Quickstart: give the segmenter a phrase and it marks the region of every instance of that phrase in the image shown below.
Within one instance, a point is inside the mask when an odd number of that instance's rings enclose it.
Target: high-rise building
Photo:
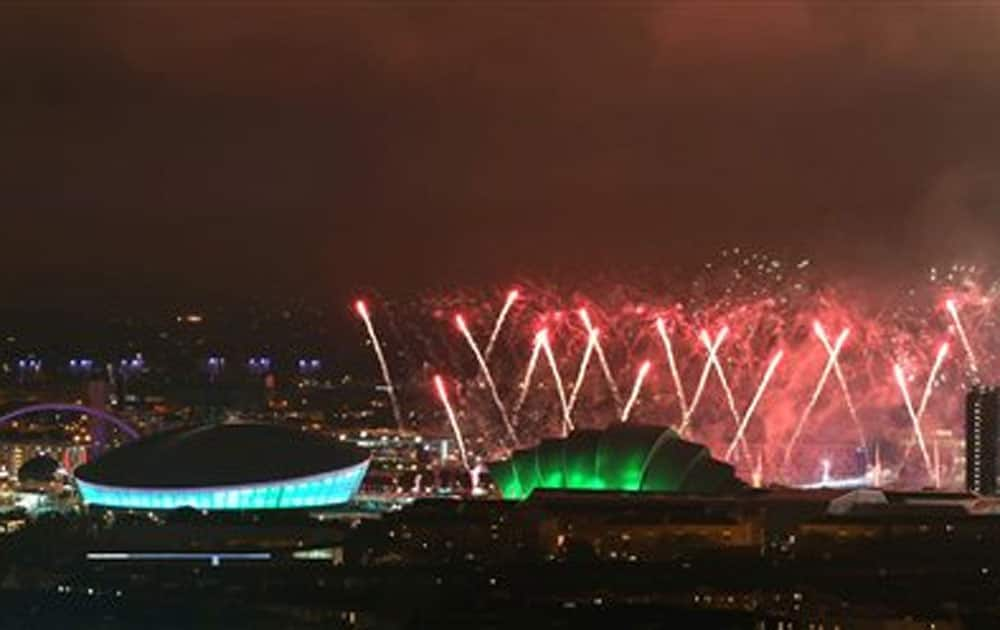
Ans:
[[[86,397],[87,405],[96,411],[103,412],[107,410],[109,394],[109,385],[99,374],[87,382]],[[93,439],[93,444],[100,449],[107,445],[106,423],[96,416],[90,415],[88,422],[89,432]]]
[[[108,400],[108,382],[102,378],[96,377],[88,381],[87,386],[87,405],[91,408],[100,411],[106,411]]]
[[[966,487],[969,492],[991,495],[997,494],[998,482],[998,450],[1000,450],[1000,391],[995,387],[976,386],[968,394],[966,400]]]

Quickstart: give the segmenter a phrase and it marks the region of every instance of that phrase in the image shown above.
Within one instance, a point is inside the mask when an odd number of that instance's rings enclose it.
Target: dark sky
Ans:
[[[3,4],[0,8],[0,256],[5,301],[98,302],[114,295],[171,296],[212,292],[231,297],[304,293],[342,299],[357,287],[378,287],[388,294],[454,283],[487,283],[527,275],[582,281],[593,272],[695,266],[723,246],[740,245],[813,256],[850,274],[871,267],[893,271],[958,255],[989,259],[1000,238],[1000,3],[861,2],[455,2],[137,2]]]

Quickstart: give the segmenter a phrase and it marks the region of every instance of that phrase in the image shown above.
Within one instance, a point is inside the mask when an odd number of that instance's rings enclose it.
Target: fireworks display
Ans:
[[[359,299],[355,304],[355,310],[364,323],[371,344],[380,368],[384,384],[390,400],[394,417],[398,425],[402,427],[402,420],[401,409],[395,392],[395,388],[385,356],[379,339],[370,317],[366,303]]]
[[[457,416],[450,402],[445,384],[443,379],[440,375],[436,375],[433,380],[437,394],[444,409],[459,449],[460,457],[463,466],[467,471],[471,471],[470,465],[465,442]]]
[[[825,277],[808,261],[785,262],[769,255],[730,249],[706,265],[693,280],[653,288],[611,283],[581,293],[524,284],[512,289],[450,292],[403,302],[380,302],[370,310],[358,305],[387,389],[405,424],[420,430],[462,432],[469,466],[574,430],[628,421],[672,426],[687,438],[707,444],[715,456],[732,462],[746,479],[806,485],[825,478],[856,478],[903,487],[958,487],[963,475],[962,449],[963,397],[969,385],[998,378],[1000,341],[994,310],[1000,284],[979,267],[956,265],[897,286],[864,287]],[[387,381],[390,367],[398,382]]]

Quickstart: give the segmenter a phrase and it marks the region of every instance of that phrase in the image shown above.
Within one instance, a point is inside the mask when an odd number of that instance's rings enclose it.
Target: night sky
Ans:
[[[342,302],[358,288],[375,287],[388,294],[464,284],[486,284],[529,276],[581,282],[595,273],[695,267],[721,247],[736,245],[816,258],[846,274],[897,272],[956,257],[989,261],[1000,241],[1000,7],[991,3],[608,2],[498,2],[200,2],[4,3],[0,10],[0,249],[5,303],[97,304],[106,299],[213,294],[235,299],[305,294]]]

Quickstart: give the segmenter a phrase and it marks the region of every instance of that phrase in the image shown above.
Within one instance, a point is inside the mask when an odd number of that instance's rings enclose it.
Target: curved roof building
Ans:
[[[533,448],[517,451],[508,459],[490,464],[490,472],[505,499],[524,499],[536,488],[652,492],[717,493],[740,489],[745,486],[736,476],[732,466],[712,458],[705,446],[681,439],[671,428],[619,423],[602,430],[577,430],[566,438],[544,440]]]
[[[76,482],[85,503],[117,508],[168,509],[183,507],[212,510],[253,509],[290,509],[332,505],[347,502],[358,489],[369,464],[369,455],[365,450],[314,434],[267,424],[235,423],[203,426],[166,431],[118,448],[75,470]]]

